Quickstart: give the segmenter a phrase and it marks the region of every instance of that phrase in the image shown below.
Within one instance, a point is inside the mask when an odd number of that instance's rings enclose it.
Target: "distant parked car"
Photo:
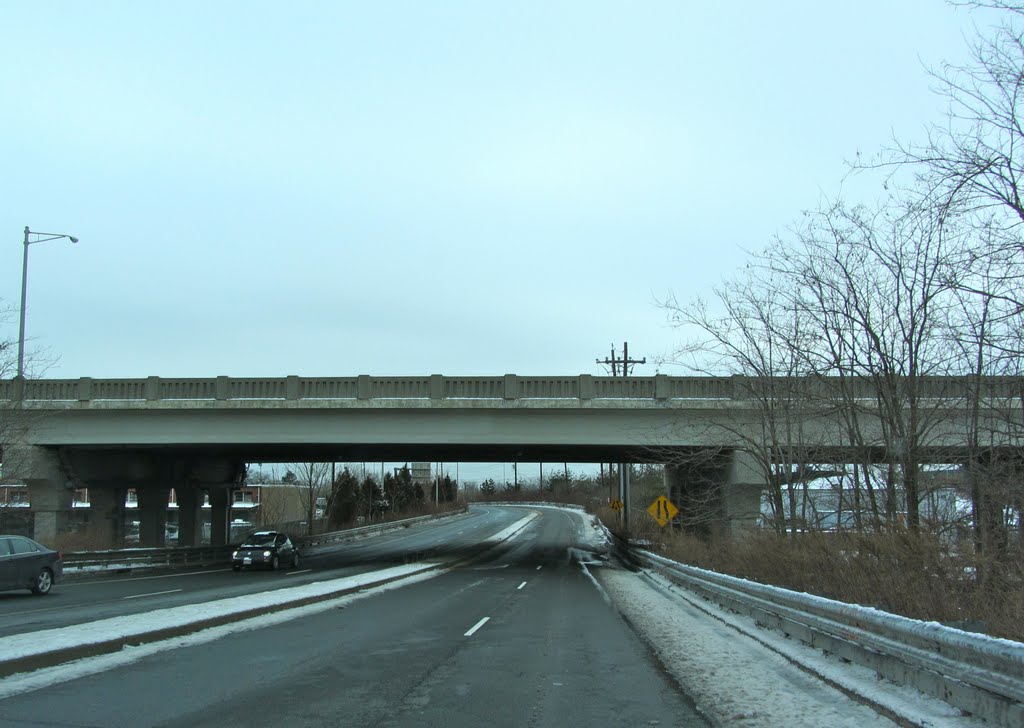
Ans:
[[[42,595],[49,593],[53,585],[61,580],[63,575],[63,562],[61,553],[50,549],[24,536],[0,535],[0,590],[29,589],[35,594]]]
[[[293,568],[299,565],[299,552],[291,540],[286,534],[275,531],[262,531],[251,534],[232,554],[232,568],[236,571],[246,568],[269,568],[275,570],[279,568],[281,564],[290,564]]]

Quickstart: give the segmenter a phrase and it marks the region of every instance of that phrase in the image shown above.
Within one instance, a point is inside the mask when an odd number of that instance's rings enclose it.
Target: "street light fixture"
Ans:
[[[27,282],[28,258],[29,245],[64,238],[69,239],[73,244],[80,242],[77,237],[67,234],[32,232],[27,225],[24,229],[24,246],[22,280],[20,314],[17,372],[17,381],[24,381],[24,356]]]

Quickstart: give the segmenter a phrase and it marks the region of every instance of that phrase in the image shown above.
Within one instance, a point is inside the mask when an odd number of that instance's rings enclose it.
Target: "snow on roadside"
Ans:
[[[893,722],[792,664],[791,659],[884,705],[898,708],[897,713],[920,725],[957,727],[984,726],[983,722],[961,716],[955,708],[916,691],[876,679],[873,671],[847,664],[773,632],[756,627],[753,621],[726,611],[666,582],[617,568],[592,569],[613,604],[657,654],[667,669],[713,723],[721,725],[811,727],[826,725],[835,728],[894,725]],[[765,646],[764,641],[783,652]]]
[[[606,551],[609,541],[608,532],[596,515],[588,513],[583,506],[553,503],[541,501],[530,501],[526,502],[511,501],[507,502],[488,502],[487,505],[493,505],[516,506],[564,511],[580,517],[583,529],[576,532],[581,546],[596,552]]]
[[[0,637],[0,655],[5,661],[36,655],[79,645],[98,643],[191,624],[203,620],[263,608],[268,608],[349,589],[355,589],[388,579],[394,579],[433,569],[432,575],[442,573],[435,563],[419,562],[325,581],[201,603],[155,610],[150,612],[110,618],[77,625]]]
[[[209,628],[184,636],[124,649],[118,652],[85,658],[68,663],[27,673],[14,674],[0,680],[0,700],[131,664],[163,651],[202,645],[229,635],[269,627],[345,606],[368,597],[430,579],[447,571],[447,569],[437,569],[429,571],[422,571],[392,582],[336,598]]]

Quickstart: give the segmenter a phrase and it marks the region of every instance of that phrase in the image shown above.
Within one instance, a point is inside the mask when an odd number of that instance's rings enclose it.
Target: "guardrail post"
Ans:
[[[504,399],[509,400],[514,400],[519,398],[519,389],[517,375],[513,374],[506,374],[504,377]]]
[[[226,400],[230,398],[230,388],[229,377],[221,375],[217,377],[215,383],[215,398],[218,400]]]
[[[290,375],[286,377],[285,390],[285,395],[287,400],[299,400],[300,386],[299,377],[296,375]]]
[[[370,375],[359,375],[357,378],[357,398],[361,400],[372,399],[372,383]]]
[[[92,377],[81,377],[78,382],[78,400],[81,402],[86,402],[91,400],[92,396]]]

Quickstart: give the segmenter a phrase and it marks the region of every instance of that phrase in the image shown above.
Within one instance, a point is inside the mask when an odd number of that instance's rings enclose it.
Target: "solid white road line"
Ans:
[[[180,592],[184,590],[179,588],[179,589],[170,590],[144,594],[127,596],[121,598],[126,600],[167,594]]]
[[[176,578],[197,575],[217,573],[230,571],[229,568],[192,572],[180,573],[150,576],[100,580],[85,580],[78,582],[70,582],[62,581],[60,585],[63,588],[87,585],[93,585],[113,583],[125,583],[135,581]],[[69,572],[74,574],[87,573],[102,573],[100,572]]]
[[[517,588],[517,590],[521,590],[525,586],[527,582],[525,581],[524,580]]]
[[[303,570],[293,571],[287,572],[287,576],[301,574],[310,572],[313,570],[311,569],[305,569]]]
[[[484,617],[469,630],[463,635],[467,637],[471,636],[487,622],[489,621],[490,617]]]

